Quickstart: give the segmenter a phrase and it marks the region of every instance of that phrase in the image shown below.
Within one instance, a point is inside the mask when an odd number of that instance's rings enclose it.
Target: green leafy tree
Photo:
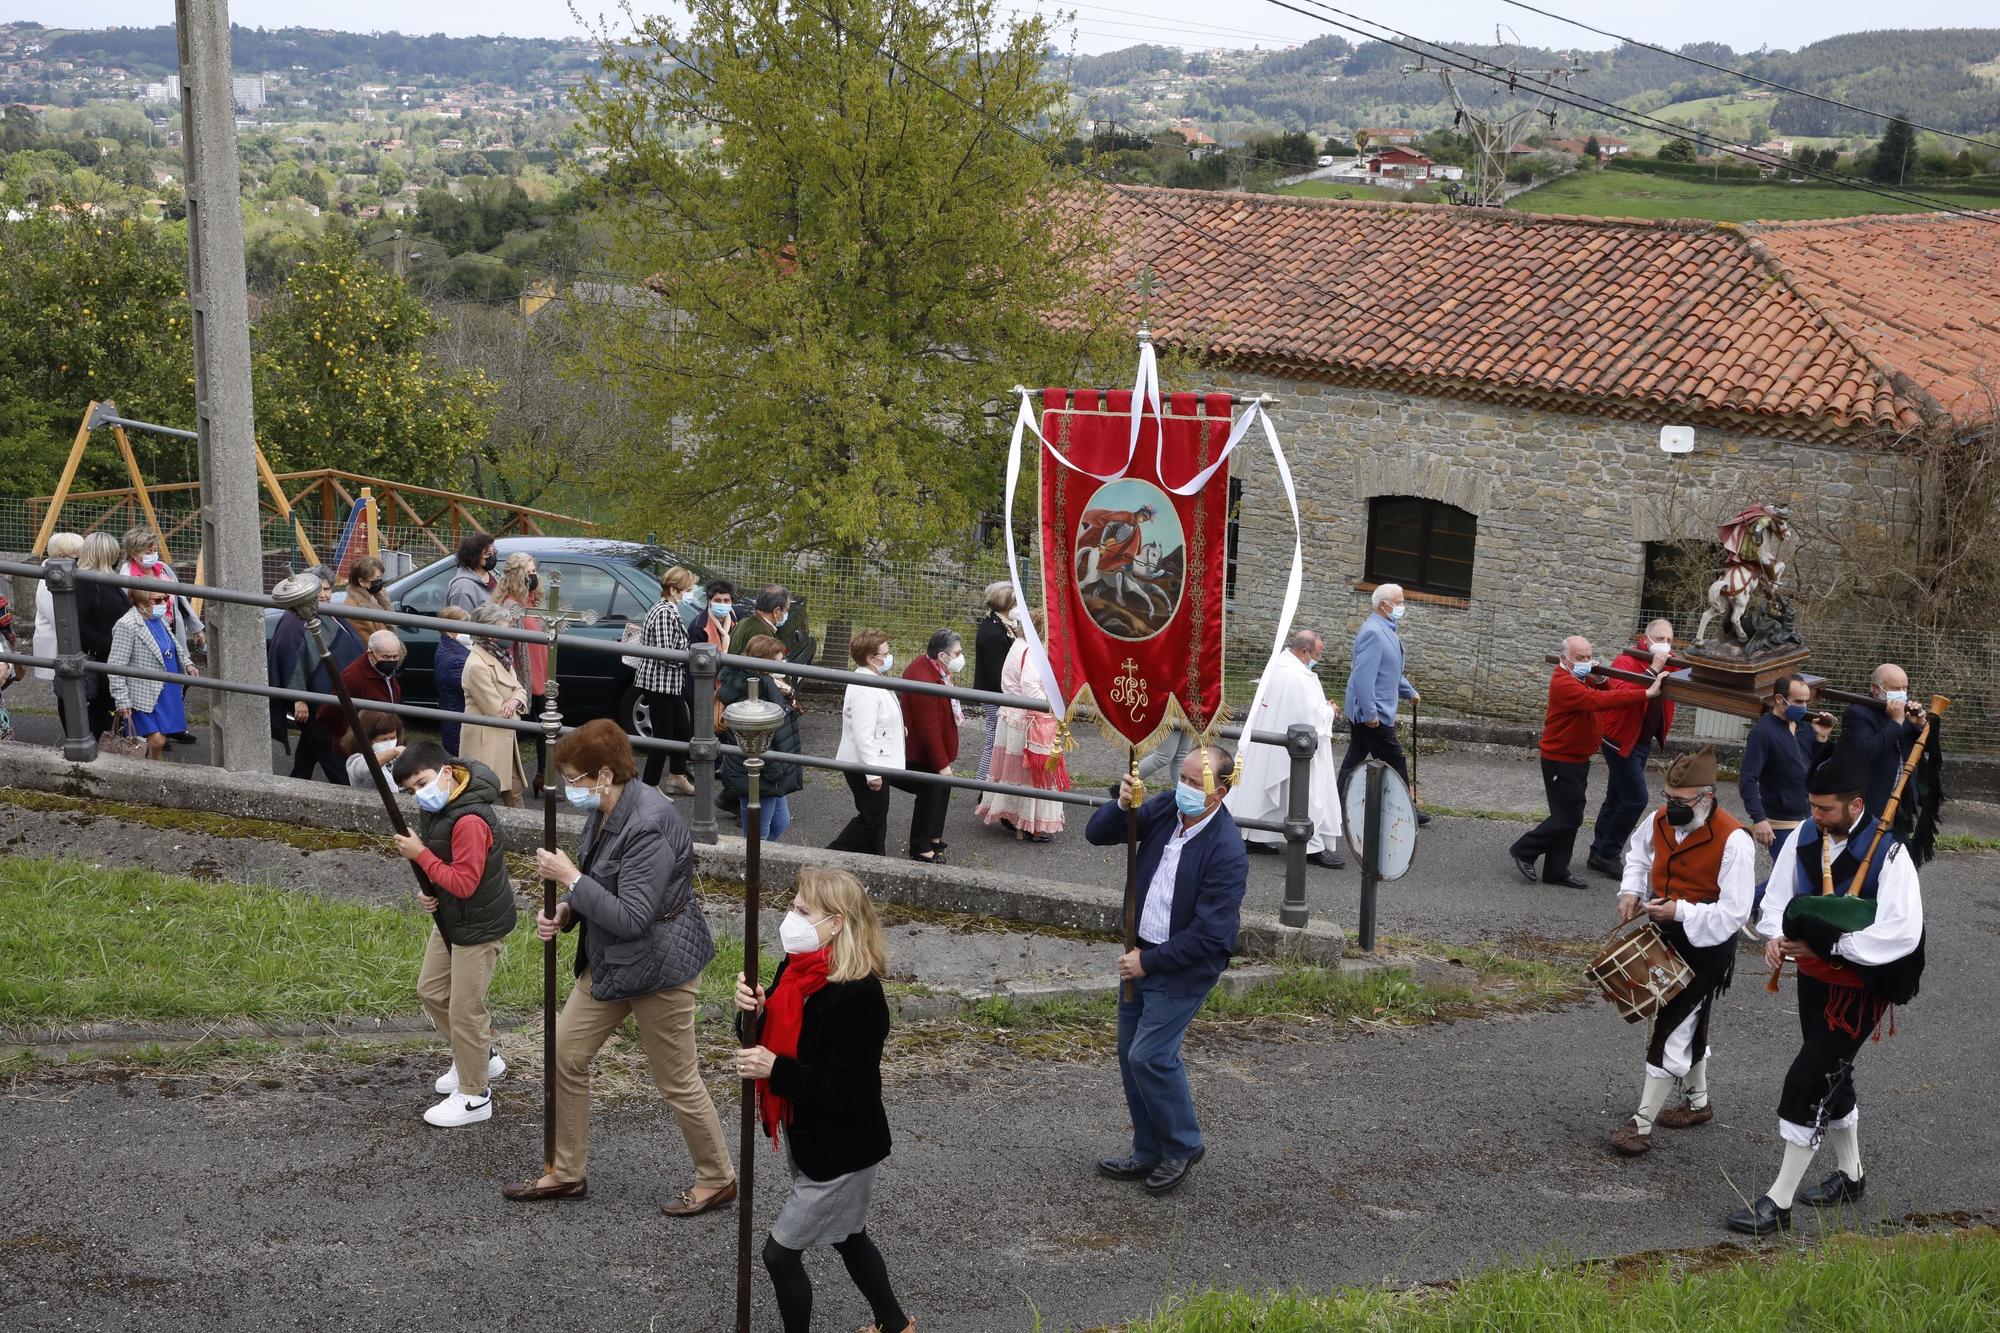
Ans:
[[[1598,138],[1593,134],[1588,137],[1584,147],[1584,155],[1595,161],[1602,157],[1602,150]]]
[[[53,488],[77,428],[90,401],[113,399],[128,416],[191,427],[192,365],[185,284],[185,231],[178,226],[86,215],[72,201],[47,207],[21,220],[0,223],[0,495],[45,495]],[[87,451],[78,488],[129,484],[113,450]],[[139,433],[132,440],[149,475],[156,473],[158,438]]]
[[[417,483],[451,481],[457,466],[485,433],[492,386],[478,370],[450,374],[439,367],[426,345],[442,325],[403,282],[366,261],[349,233],[334,232],[308,245],[252,332],[258,432],[277,467],[331,467]]]
[[[1902,184],[1917,173],[1918,155],[1915,131],[1908,122],[1898,119],[1892,121],[1878,144],[1868,172],[1871,179],[1881,183]]]
[[[1674,162],[1691,163],[1696,160],[1696,147],[1692,141],[1684,137],[1676,137],[1671,139],[1658,150],[1657,159],[1664,162]]]
[[[581,373],[616,377],[635,406],[614,492],[633,531],[676,519],[702,535],[801,550],[922,553],[964,546],[1000,496],[1001,437],[986,412],[1014,384],[1066,383],[1107,322],[1089,292],[1088,265],[1104,244],[1097,228],[1072,211],[1056,226],[1043,204],[1058,191],[1084,188],[1045,151],[1076,133],[1066,88],[1045,76],[1048,25],[1034,17],[1003,25],[988,0],[810,0],[696,0],[685,28],[665,17],[642,18],[634,40],[607,43],[606,71],[578,96],[585,137],[610,145],[613,166],[593,189],[615,228],[615,266],[645,276],[646,300],[571,301],[591,330]],[[715,145],[677,150],[661,126],[714,125]]]

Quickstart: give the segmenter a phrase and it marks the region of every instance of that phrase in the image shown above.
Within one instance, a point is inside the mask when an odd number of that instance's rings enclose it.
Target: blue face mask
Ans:
[[[152,604],[148,611],[152,619],[164,620],[167,616],[169,608],[165,603]]]
[[[1407,608],[1403,605],[1395,605],[1390,608],[1389,613],[1389,618],[1394,622],[1398,622],[1403,619]]]
[[[1795,723],[1806,718],[1808,711],[1807,706],[1799,704],[1789,704],[1785,709],[1783,715],[1787,721]]]
[[[1582,679],[1589,677],[1593,668],[1594,664],[1591,660],[1586,660],[1570,663],[1569,668],[1577,678]]]
[[[564,789],[565,798],[568,804],[574,808],[586,811],[593,811],[599,809],[601,802],[601,794],[597,787],[566,783]]]
[[[1207,807],[1207,796],[1201,788],[1181,782],[1176,785],[1176,805],[1180,813],[1187,816],[1201,815]]]
[[[727,621],[733,617],[733,603],[718,603],[710,602],[708,610],[712,617]]]
[[[418,791],[415,798],[419,809],[429,813],[436,813],[444,809],[449,800],[449,775],[447,771],[440,771],[431,784]]]

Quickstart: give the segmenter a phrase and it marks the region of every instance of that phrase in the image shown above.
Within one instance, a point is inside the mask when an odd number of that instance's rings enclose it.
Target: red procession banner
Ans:
[[[1232,396],[1173,394],[1161,415],[1141,415],[1136,453],[1129,442],[1132,393],[1050,389],[1043,393],[1042,435],[1070,466],[1046,465],[1041,469],[1040,520],[1044,598],[1055,674],[1072,705],[1089,697],[1107,726],[1134,746],[1146,746],[1177,710],[1195,735],[1207,734],[1221,714],[1228,474],[1222,455],[1232,422]],[[1213,466],[1206,484],[1192,495],[1174,493]]]
[[[1089,698],[1106,728],[1136,749],[1149,749],[1178,716],[1196,736],[1207,736],[1226,719],[1223,692],[1224,604],[1228,519],[1228,458],[1253,426],[1262,426],[1294,518],[1294,553],[1276,636],[1281,644],[1299,601],[1302,570],[1295,492],[1286,460],[1261,402],[1253,400],[1232,424],[1232,395],[1160,394],[1153,349],[1142,333],[1138,378],[1133,391],[1044,389],[1038,425],[1033,396],[1023,388],[1007,475],[1005,512],[1010,570],[1019,603],[1029,605],[1020,576],[1012,521],[1025,434],[1039,440],[1039,534],[1043,559],[1042,586],[1050,643],[1043,645],[1031,624],[1024,626],[1031,654],[1056,715],[1066,721],[1077,703]]]

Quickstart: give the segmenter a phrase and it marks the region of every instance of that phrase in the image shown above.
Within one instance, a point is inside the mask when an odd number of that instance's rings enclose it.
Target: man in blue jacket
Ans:
[[[1355,636],[1344,703],[1350,729],[1350,745],[1337,773],[1337,792],[1345,794],[1352,771],[1371,758],[1381,758],[1409,785],[1408,766],[1395,729],[1400,699],[1420,700],[1419,694],[1404,673],[1405,652],[1396,628],[1405,613],[1405,593],[1400,585],[1385,582],[1374,588],[1371,613]],[[1419,810],[1418,824],[1429,824],[1430,816]]]
[[[1180,1051],[1186,1029],[1227,966],[1235,948],[1249,867],[1240,832],[1222,803],[1234,759],[1218,746],[1196,748],[1182,763],[1176,788],[1146,800],[1143,786],[1127,775],[1120,784],[1119,801],[1099,806],[1085,829],[1092,845],[1109,846],[1125,840],[1127,811],[1138,807],[1137,895],[1138,947],[1120,956],[1119,978],[1132,983],[1133,999],[1121,994],[1118,1009],[1118,1060],[1133,1131],[1130,1154],[1098,1162],[1099,1173],[1117,1180],[1142,1180],[1147,1192],[1161,1196],[1178,1188],[1206,1151]]]
[[[1754,838],[1775,856],[1810,814],[1807,786],[1808,775],[1831,731],[1831,715],[1810,713],[1810,686],[1797,674],[1776,681],[1764,712],[1757,720],[1746,739],[1738,782],[1740,798]]]
[[[1855,703],[1844,710],[1841,722],[1841,744],[1852,748],[1867,765],[1868,780],[1863,793],[1864,810],[1870,819],[1880,818],[1908,752],[1921,733],[1924,708],[1909,700],[1907,675],[1900,666],[1886,662],[1876,668],[1871,678],[1871,694],[1883,703],[1880,708]]]

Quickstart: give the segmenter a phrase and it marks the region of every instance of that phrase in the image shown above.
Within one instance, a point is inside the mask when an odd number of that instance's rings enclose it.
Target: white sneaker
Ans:
[[[448,1095],[456,1092],[460,1086],[454,1061],[434,1083],[434,1090],[441,1095]],[[503,1058],[496,1052],[490,1054],[487,1070],[487,1078],[489,1082],[500,1077],[505,1073],[507,1066]]]
[[[492,1097],[490,1092],[476,1101],[465,1095],[454,1092],[437,1105],[427,1110],[423,1117],[429,1124],[440,1127],[458,1127],[489,1120],[492,1114]]]

